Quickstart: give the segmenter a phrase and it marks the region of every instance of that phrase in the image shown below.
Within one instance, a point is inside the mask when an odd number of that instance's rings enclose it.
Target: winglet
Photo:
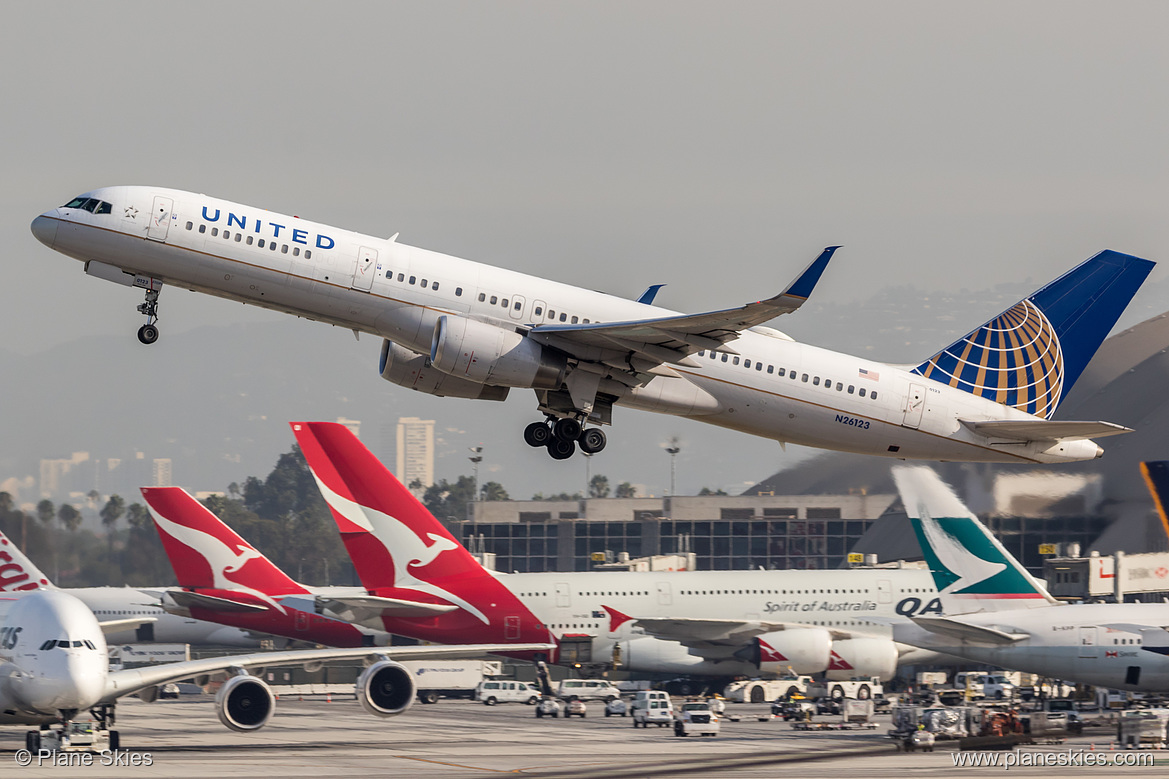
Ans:
[[[782,296],[795,297],[805,299],[809,298],[813,290],[827,266],[834,253],[841,246],[829,246],[794,280],[782,294]]]
[[[657,294],[666,284],[656,284],[648,287],[635,301],[639,303],[649,305],[653,304]]]

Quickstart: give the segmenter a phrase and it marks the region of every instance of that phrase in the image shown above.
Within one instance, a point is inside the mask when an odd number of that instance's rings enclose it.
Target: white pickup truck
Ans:
[[[676,714],[674,722],[674,732],[676,736],[684,737],[692,735],[717,736],[720,731],[720,724],[717,715],[712,712],[705,701],[690,701],[683,704]]]

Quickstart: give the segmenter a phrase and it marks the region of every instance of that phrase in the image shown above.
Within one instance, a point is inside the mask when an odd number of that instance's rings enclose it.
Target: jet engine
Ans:
[[[488,385],[463,379],[438,370],[429,364],[428,358],[384,339],[379,366],[379,371],[382,378],[398,385],[436,396],[503,401],[508,396],[509,388]]]
[[[216,696],[215,705],[219,719],[227,727],[236,731],[246,732],[258,730],[267,724],[273,713],[275,705],[274,697],[268,685],[260,678],[245,674],[232,677],[221,686]]]
[[[889,639],[861,637],[836,641],[832,645],[832,657],[825,676],[830,680],[846,680],[856,677],[869,677],[876,676],[882,679],[891,679],[895,673],[899,655],[895,643]]]
[[[385,717],[395,716],[407,710],[413,702],[415,694],[415,684],[411,674],[404,666],[389,660],[380,660],[365,669],[356,682],[356,695],[365,709],[374,716]]]
[[[430,361],[437,369],[462,379],[509,387],[544,389],[559,389],[566,373],[567,363],[565,356],[513,330],[463,317],[447,315],[438,318],[432,340]]]
[[[747,649],[751,654],[751,659],[762,673],[786,674],[790,670],[798,674],[815,674],[828,668],[833,642],[828,631],[815,628],[795,628],[766,634],[757,637]]]

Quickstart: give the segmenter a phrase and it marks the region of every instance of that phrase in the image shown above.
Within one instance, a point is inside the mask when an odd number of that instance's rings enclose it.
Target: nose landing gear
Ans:
[[[147,322],[138,331],[138,338],[141,343],[149,345],[158,340],[159,332],[157,325],[157,307],[161,284],[158,288],[149,288],[145,294],[145,302],[136,307],[138,312],[147,316]]]
[[[543,422],[533,422],[524,429],[525,442],[534,447],[546,447],[552,459],[563,460],[573,457],[579,442],[580,450],[587,454],[595,454],[604,449],[607,442],[605,434],[598,428],[584,429],[576,418],[559,418],[553,422],[551,418]]]

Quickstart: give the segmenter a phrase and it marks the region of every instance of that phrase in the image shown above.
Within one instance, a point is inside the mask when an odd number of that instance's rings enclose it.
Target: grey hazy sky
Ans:
[[[28,354],[92,333],[135,333],[137,294],[84,276],[79,265],[37,244],[27,229],[32,216],[85,190],[109,184],[154,184],[198,191],[385,236],[401,231],[400,241],[620,294],[635,295],[650,283],[667,282],[658,302],[686,312],[731,305],[777,291],[826,244],[845,244],[816,293],[827,300],[857,301],[890,284],[980,289],[1001,282],[1043,282],[1104,247],[1165,259],[1169,121],[1169,4],[1152,2],[608,3],[14,3],[6,4],[0,51],[4,171],[0,232],[8,248],[0,288],[1,349]],[[280,315],[173,290],[161,297],[163,337],[210,323],[275,321]]]

